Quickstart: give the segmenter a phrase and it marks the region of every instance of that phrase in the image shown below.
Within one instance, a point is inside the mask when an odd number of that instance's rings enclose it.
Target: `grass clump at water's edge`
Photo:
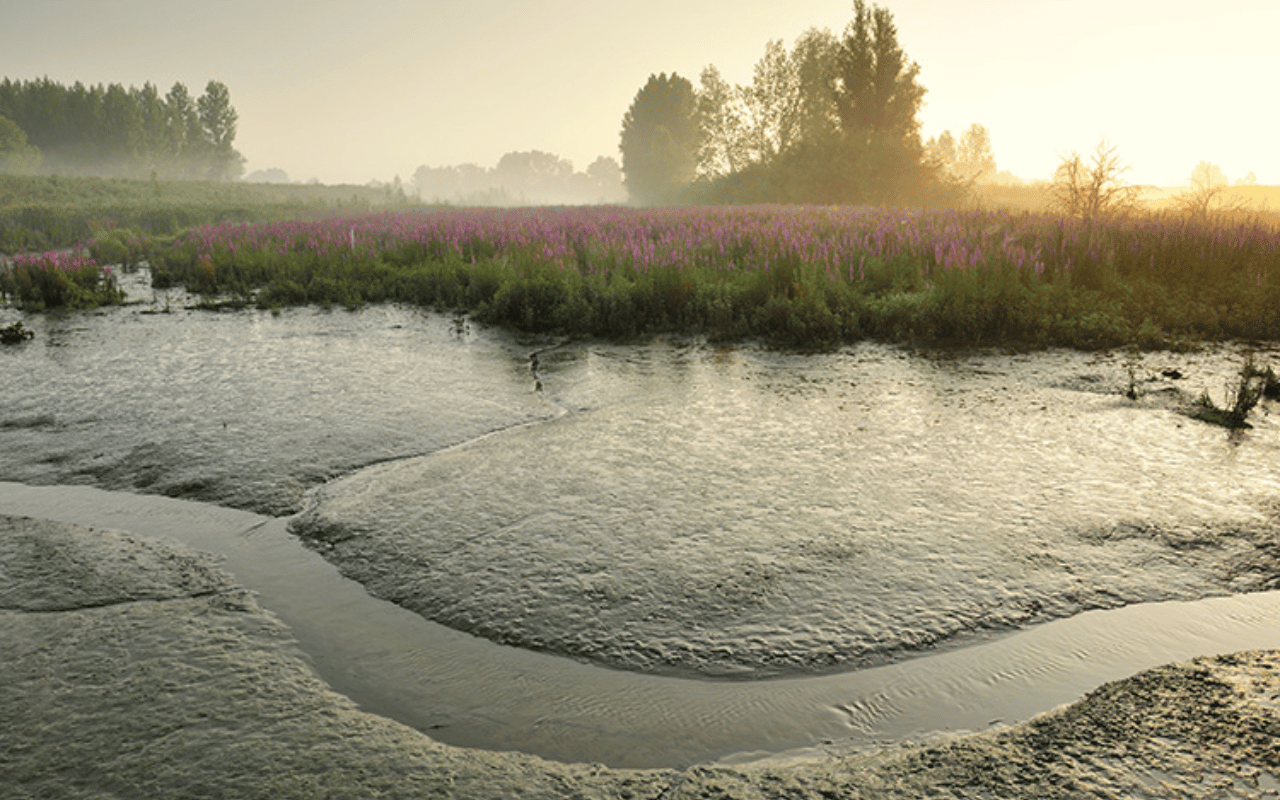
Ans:
[[[1241,429],[1253,427],[1247,422],[1247,416],[1262,398],[1280,396],[1280,380],[1270,366],[1263,369],[1258,367],[1251,352],[1246,357],[1239,374],[1226,391],[1227,407],[1219,407],[1213,400],[1207,390],[1196,400],[1192,413],[1193,417],[1202,421],[1232,429]]]
[[[52,308],[83,309],[120,302],[125,298],[118,288],[113,269],[99,265],[82,247],[69,250],[30,255],[19,255],[10,262],[0,262],[0,300],[14,299],[25,309],[38,311]]]

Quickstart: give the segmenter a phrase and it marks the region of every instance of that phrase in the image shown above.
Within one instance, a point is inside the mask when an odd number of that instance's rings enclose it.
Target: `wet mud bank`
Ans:
[[[1266,404],[1254,430],[1236,436],[1186,417],[1190,387],[1162,375],[1158,364],[1074,353],[926,355],[873,345],[802,357],[746,349],[657,342],[646,346],[570,345],[536,356],[538,389],[562,414],[430,454],[376,465],[320,486],[292,530],[371,592],[448,626],[507,644],[649,673],[751,678],[822,673],[890,663],[1093,609],[1268,590],[1280,585],[1280,429]],[[1184,369],[1206,383],[1225,382],[1233,355],[1199,356]],[[1125,380],[1140,386],[1127,398]]]
[[[0,382],[0,481],[97,487],[219,503],[219,524],[209,533],[186,510],[144,508],[138,528],[88,516],[93,535],[26,521],[4,529],[0,566],[0,719],[0,782],[28,795],[423,796],[797,797],[840,796],[1264,796],[1275,790],[1275,754],[1258,743],[1275,713],[1273,625],[1280,481],[1280,420],[1264,400],[1247,431],[1232,434],[1188,419],[1182,408],[1202,390],[1221,396],[1244,352],[1233,345],[1191,355],[924,353],[872,344],[804,356],[682,339],[621,346],[523,341],[413,309],[150,314],[125,307],[84,316],[27,318],[37,337],[0,353],[12,381]],[[957,738],[933,734],[998,727],[1122,677],[1067,708],[1010,728]],[[1096,655],[1140,651],[1178,664],[1127,678],[1153,665],[1123,654],[1091,674]],[[383,647],[426,625],[439,648]],[[392,602],[367,617],[363,587]],[[582,760],[660,769],[624,770],[559,763]],[[473,680],[462,695],[436,666]],[[233,579],[195,548],[224,555]],[[288,534],[283,517],[307,508]],[[1218,636],[1240,622],[1244,638]],[[187,544],[151,542],[169,532]]]
[[[518,648],[505,647],[440,626],[394,604],[374,598],[287,532],[286,521],[201,503],[80,487],[36,487],[0,482],[0,514],[45,519],[107,532],[101,542],[158,540],[209,553],[265,609],[284,623],[322,679],[365,711],[396,720],[446,744],[497,751],[518,751],[565,763],[597,763],[626,768],[685,767],[714,761],[743,762],[782,752],[877,750],[900,742],[1012,724],[1076,699],[1102,684],[1162,664],[1214,653],[1280,648],[1280,592],[1256,593],[1181,603],[1152,603],[1084,613],[966,648],[944,650],[887,666],[822,676],[761,681],[687,679],[614,670]],[[93,575],[131,574],[129,563],[168,563],[91,554],[90,560],[52,544],[39,557],[59,569],[102,562]],[[92,586],[102,581],[81,569],[77,583]],[[56,594],[66,581],[47,581]]]
[[[623,770],[549,762],[535,757],[444,746],[413,729],[363,711],[321,681],[289,630],[206,556],[174,543],[112,531],[23,518],[0,517],[0,562],[5,588],[0,604],[0,711],[7,723],[0,730],[0,784],[10,796],[102,797],[227,796],[250,798],[353,797],[812,798],[833,797],[1273,797],[1280,784],[1280,656],[1276,651],[1244,652],[1164,666],[1104,686],[1078,702],[1008,729],[868,752],[842,752],[835,746],[741,766],[703,765],[680,770]]]

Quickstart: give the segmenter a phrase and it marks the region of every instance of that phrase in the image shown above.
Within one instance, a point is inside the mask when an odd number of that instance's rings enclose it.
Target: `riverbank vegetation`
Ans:
[[[208,300],[270,308],[307,304],[355,308],[365,303],[400,302],[471,313],[479,320],[527,331],[618,338],[663,331],[703,332],[719,339],[756,337],[788,346],[824,347],[865,338],[957,344],[1011,343],[1096,349],[1130,344],[1148,348],[1176,347],[1201,339],[1280,340],[1280,232],[1255,218],[1200,220],[1168,213],[1100,220],[1000,211],[925,211],[787,206],[644,209],[597,207],[569,209],[443,209],[349,215],[330,212],[284,221],[203,225],[169,241],[151,243],[149,253],[154,287],[182,286]],[[0,288],[26,303],[14,290],[16,268],[0,273]]]
[[[1225,388],[1226,405],[1219,407],[1207,390],[1197,399],[1191,415],[1202,421],[1233,429],[1250,428],[1251,424],[1247,422],[1248,415],[1263,397],[1275,398],[1280,397],[1280,380],[1271,366],[1261,367],[1255,362],[1253,355],[1249,353],[1234,381]]]
[[[0,300],[12,299],[25,309],[38,311],[55,308],[66,309],[82,309],[121,302],[124,298],[117,285],[113,269],[109,266],[101,266],[82,248],[28,255],[18,255],[10,263],[0,263]]]

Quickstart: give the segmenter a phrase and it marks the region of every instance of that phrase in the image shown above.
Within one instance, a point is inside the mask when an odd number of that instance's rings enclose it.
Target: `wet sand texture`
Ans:
[[[577,456],[580,445],[535,427],[451,452],[367,468],[319,489],[316,504],[293,522],[292,530],[370,592],[451,627],[502,643],[639,671],[753,677],[821,672],[889,663],[928,650],[1088,610],[1272,589],[1280,569],[1280,522],[1260,512],[1240,507],[1226,521],[1082,523],[1088,504],[1063,503],[1050,521],[1000,520],[998,505],[984,518],[880,522],[892,513],[947,516],[952,501],[907,498],[859,516],[857,479],[795,489],[780,483],[772,496],[740,495],[733,472],[752,457],[700,459],[701,471],[663,464],[655,457],[597,464]],[[513,464],[503,449],[539,455]],[[841,464],[858,463],[857,452],[834,459]],[[627,485],[646,486],[646,493],[627,493]]]
[[[0,517],[0,573],[4,586],[0,630],[0,797],[117,798],[524,797],[621,797],[634,786],[634,797],[660,797],[671,779],[661,773],[605,774],[589,766],[554,765],[529,756],[447,748],[405,726],[359,711],[350,700],[331,691],[314,673],[287,630],[203,557],[181,547],[57,523]]]
[[[1159,668],[1104,686],[1077,703],[1004,731],[897,748],[876,754],[829,754],[736,767],[709,765],[682,771],[623,771],[443,746],[406,727],[361,711],[318,679],[287,630],[205,557],[180,546],[118,533],[19,518],[0,517],[0,754],[0,796],[82,798],[224,797],[560,797],[599,798],[1060,797],[1275,797],[1280,782],[1280,653],[1269,651],[1214,657]]]

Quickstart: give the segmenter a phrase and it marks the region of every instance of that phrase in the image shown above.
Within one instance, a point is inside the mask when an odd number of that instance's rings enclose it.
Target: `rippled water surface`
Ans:
[[[369,591],[449,627],[518,648],[497,647],[441,627],[425,632],[393,605],[319,602],[349,584],[334,573],[315,573],[280,519],[270,546],[243,561],[281,566],[269,580],[236,570],[296,630],[329,680],[367,705],[451,742],[636,766],[812,746],[823,739],[871,742],[1034,714],[1133,669],[1221,648],[1278,647],[1274,593],[1173,606],[1168,601],[1277,589],[1280,429],[1268,403],[1253,413],[1254,428],[1237,435],[1189,419],[1178,409],[1206,388],[1219,399],[1242,355],[1235,347],[1190,355],[925,353],[871,343],[820,355],[662,339],[626,345],[529,341],[416,309],[152,314],[137,306],[84,315],[22,317],[37,339],[0,351],[0,481],[85,485],[186,498],[276,516],[298,513],[291,529]],[[234,552],[238,521],[195,544]],[[1138,603],[1156,615],[1134,623],[1133,610],[1081,612]],[[1142,397],[1123,397],[1131,369]]]
[[[507,336],[490,337],[448,317],[392,307],[371,308],[357,313],[303,309],[281,313],[177,311],[171,314],[149,314],[135,307],[88,314],[27,316],[23,322],[37,337],[22,346],[0,348],[0,478],[35,483],[81,483],[192,498],[273,514],[299,511],[305,488],[372,462],[431,452],[495,430],[549,416],[548,406],[532,393],[526,352]]]
[[[1089,609],[1271,588],[1277,577],[1275,508],[1280,468],[1274,422],[1263,413],[1256,428],[1237,438],[1176,412],[1178,387],[1141,365],[1147,396],[1135,402],[1123,396],[1128,371],[1121,359],[1075,354],[931,356],[867,344],[829,355],[801,355],[660,341],[632,346],[573,345],[541,354],[538,363],[544,394],[564,410],[559,417],[431,455],[381,464],[326,485],[294,529],[329,546],[326,555],[373,592],[446,624],[504,642],[641,670],[759,677],[884,663],[914,652]],[[1214,384],[1234,360],[1221,354],[1180,360],[1186,372]]]

